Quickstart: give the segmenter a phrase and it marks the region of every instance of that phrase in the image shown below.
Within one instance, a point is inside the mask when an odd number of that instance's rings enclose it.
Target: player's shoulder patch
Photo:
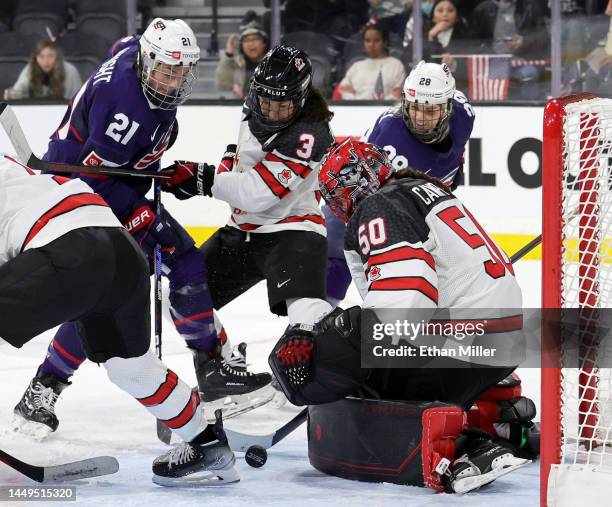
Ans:
[[[276,150],[282,154],[290,157],[310,161],[310,160],[317,161],[321,159],[328,148],[334,141],[328,122],[309,122],[297,121],[281,132],[264,150],[269,151]]]

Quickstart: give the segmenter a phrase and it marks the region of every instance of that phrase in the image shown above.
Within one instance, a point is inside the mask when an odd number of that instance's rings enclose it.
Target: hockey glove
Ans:
[[[131,214],[123,221],[123,225],[138,243],[149,258],[153,257],[156,244],[160,244],[162,251],[165,255],[170,255],[175,251],[174,240],[174,236],[171,225],[162,217],[156,216],[148,200],[142,199],[135,204]]]
[[[217,175],[225,172],[231,172],[233,168],[235,160],[237,145],[233,144],[229,144],[226,148],[226,152],[225,152],[217,169]]]
[[[184,200],[197,195],[201,195],[212,196],[211,189],[214,178],[214,166],[204,163],[181,161],[177,161],[166,169],[174,170],[174,174],[170,180],[162,182],[162,189],[167,192],[171,193],[180,200]]]

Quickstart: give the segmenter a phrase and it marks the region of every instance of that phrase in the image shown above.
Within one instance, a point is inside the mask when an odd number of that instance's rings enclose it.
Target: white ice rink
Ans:
[[[168,449],[156,439],[154,420],[142,406],[109,382],[104,369],[88,362],[82,365],[56,406],[61,425],[57,432],[41,443],[18,435],[9,430],[13,409],[44,356],[51,334],[47,332],[19,350],[0,344],[0,389],[2,404],[0,411],[0,448],[26,461],[36,464],[52,464],[99,455],[113,455],[119,460],[120,470],[117,474],[73,483],[77,489],[77,502],[89,506],[181,506],[194,505],[228,507],[239,505],[268,506],[398,506],[402,505],[516,507],[539,505],[539,464],[532,464],[498,480],[489,487],[465,496],[438,494],[425,489],[387,484],[360,483],[323,475],[311,467],[308,461],[305,425],[270,450],[267,464],[261,469],[249,468],[240,454],[236,463],[242,482],[218,488],[183,489],[158,487],[151,482],[151,461]],[[265,287],[261,283],[222,311],[221,315],[232,342],[246,341],[249,345],[248,358],[254,371],[268,370],[267,355],[286,325],[285,319],[274,317],[268,312]],[[300,410],[296,406],[277,409],[263,407],[250,413],[227,421],[227,427],[245,431],[266,433],[278,427]],[[164,320],[164,362],[193,386],[195,379],[191,355],[169,322]],[[523,261],[516,264],[517,276],[523,290],[525,307],[540,307],[540,262]],[[539,370],[519,370],[524,382],[524,394],[534,399],[539,408]],[[0,486],[35,485],[32,482],[0,463]],[[344,307],[359,303],[352,288]]]

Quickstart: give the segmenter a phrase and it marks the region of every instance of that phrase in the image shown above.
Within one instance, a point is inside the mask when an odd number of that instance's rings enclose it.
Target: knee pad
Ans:
[[[361,368],[360,326],[360,307],[354,307],[347,310],[336,309],[315,326],[289,326],[269,355],[269,364],[287,398],[295,405],[309,405],[332,402],[341,399],[348,395],[357,393],[369,375],[370,369]]]
[[[401,402],[385,400],[363,400],[355,398],[347,398],[332,403],[309,407],[308,432],[308,445],[309,459],[314,468],[324,473],[348,479],[369,482],[387,482],[405,485],[424,486],[443,491],[442,476],[455,456],[456,447],[455,440],[466,426],[465,413],[460,407],[436,402]]]

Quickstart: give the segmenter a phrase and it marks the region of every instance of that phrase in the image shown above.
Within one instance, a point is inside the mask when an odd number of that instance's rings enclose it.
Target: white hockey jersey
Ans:
[[[264,233],[286,230],[304,230],[326,235],[325,223],[315,193],[318,188],[317,176],[319,164],[326,149],[334,141],[327,122],[308,123],[297,121],[265,141],[263,146],[250,130],[247,119],[242,120],[240,130],[236,158],[233,171],[215,175],[212,193],[214,197],[227,202],[233,208],[229,225],[245,231]]]
[[[3,154],[0,158],[0,266],[27,249],[40,247],[47,244],[72,230],[84,227],[95,226],[122,227],[104,200],[85,183],[78,179],[71,179],[50,175],[41,175]]]
[[[454,321],[477,320],[485,323],[484,333],[497,333],[499,338],[512,341],[522,339],[522,295],[509,259],[499,246],[491,239],[465,206],[455,197],[431,182],[409,178],[404,178],[390,183],[362,202],[349,222],[345,239],[345,253],[352,276],[364,300],[362,307],[374,309],[421,309],[418,314],[426,321]]]

